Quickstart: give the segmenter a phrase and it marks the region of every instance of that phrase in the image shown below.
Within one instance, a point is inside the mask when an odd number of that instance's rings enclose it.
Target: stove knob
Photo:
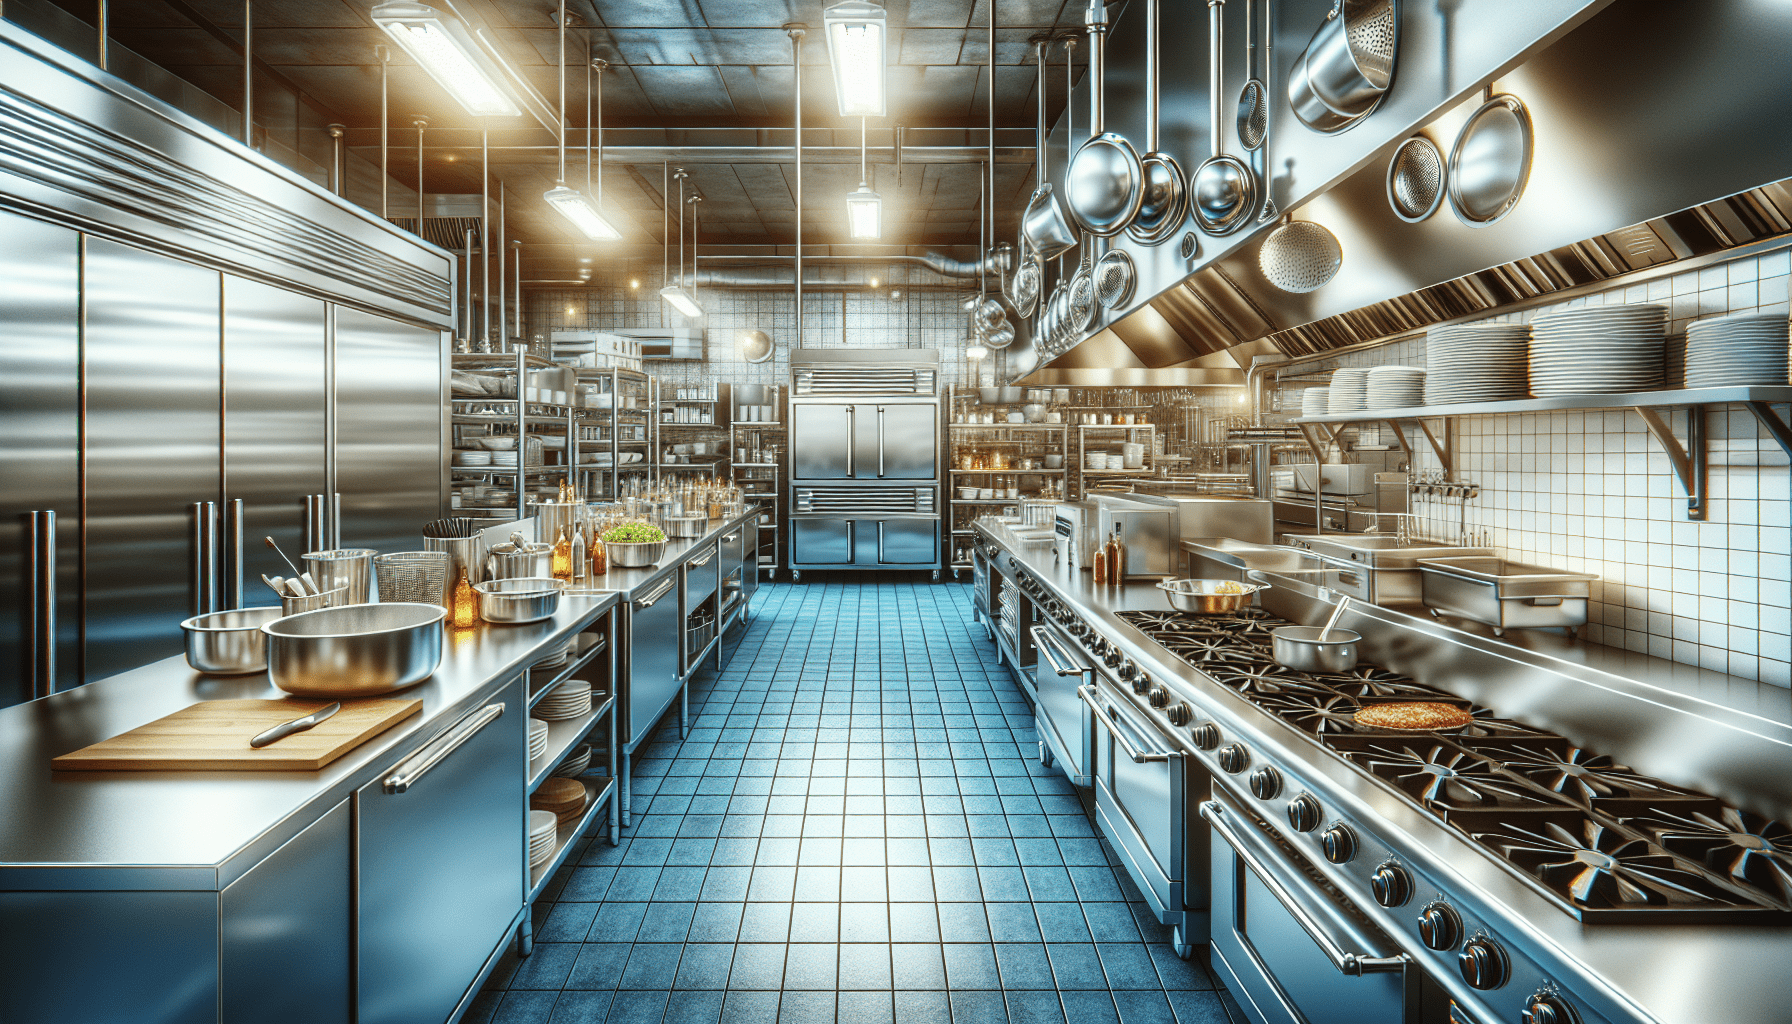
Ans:
[[[1417,924],[1421,940],[1428,948],[1441,951],[1453,948],[1461,937],[1461,919],[1451,907],[1442,903],[1432,903],[1425,908],[1418,917]]]
[[[1389,908],[1397,907],[1405,904],[1411,896],[1411,881],[1408,872],[1398,864],[1388,862],[1379,866],[1371,876],[1370,883],[1373,897],[1379,905]]]
[[[1521,1024],[1580,1024],[1579,1014],[1561,996],[1545,992],[1539,992],[1531,996],[1521,1016]]]
[[[1249,753],[1241,744],[1233,743],[1222,748],[1217,752],[1216,757],[1219,766],[1224,771],[1230,774],[1237,774],[1243,771],[1249,764]]]
[[[1149,676],[1139,671],[1132,680],[1132,688],[1135,693],[1140,694],[1145,694],[1154,686],[1153,682]]]
[[[1506,955],[1499,945],[1490,939],[1482,937],[1469,940],[1463,946],[1458,957],[1458,965],[1463,978],[1473,989],[1488,990],[1498,988],[1506,982],[1509,972]]]
[[[1287,815],[1291,826],[1298,831],[1309,834],[1318,826],[1322,813],[1322,808],[1318,801],[1312,794],[1304,792],[1294,798],[1287,807]]]
[[[1178,727],[1186,725],[1192,720],[1193,711],[1186,702],[1180,702],[1167,708],[1166,714],[1171,724]]]
[[[1222,736],[1216,724],[1210,721],[1199,723],[1191,728],[1190,735],[1193,742],[1197,748],[1206,751],[1210,751],[1217,747]]]
[[[1168,705],[1170,694],[1166,689],[1160,686],[1150,688],[1147,699],[1151,707],[1161,709]]]
[[[1104,664],[1111,668],[1117,667],[1124,660],[1124,656],[1119,649],[1109,646],[1103,657]]]
[[[1321,835],[1322,850],[1327,860],[1333,863],[1342,864],[1351,860],[1357,852],[1357,840],[1353,831],[1346,825],[1339,823],[1328,827]]]
[[[1136,663],[1129,659],[1124,659],[1117,673],[1120,679],[1126,681],[1131,681],[1140,676],[1140,671]]]
[[[1277,796],[1282,788],[1282,779],[1279,772],[1274,767],[1266,765],[1257,769],[1249,776],[1249,785],[1253,794],[1261,800],[1270,800]]]

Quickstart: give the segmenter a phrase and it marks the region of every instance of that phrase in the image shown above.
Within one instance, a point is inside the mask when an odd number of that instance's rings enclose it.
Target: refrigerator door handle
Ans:
[[[326,496],[321,493],[305,495],[304,522],[304,550],[308,552],[332,549],[328,542],[325,503]]]
[[[327,544],[325,550],[341,549],[342,497],[340,492],[334,492],[331,497],[327,521]]]
[[[28,669],[30,673],[29,692],[32,699],[48,696],[56,691],[56,633],[57,563],[56,512],[51,509],[26,513],[25,580],[28,591],[23,597],[28,616],[26,642],[29,647]]]
[[[201,615],[219,610],[217,604],[220,578],[218,562],[218,538],[219,530],[217,501],[193,502],[193,564],[194,596],[193,615]]]
[[[855,462],[856,434],[856,406],[847,406],[847,428],[845,433],[846,453],[846,469],[845,476],[850,479],[856,475]]]
[[[882,479],[885,475],[884,434],[884,419],[885,407],[880,404],[877,408],[877,447],[878,463],[877,476]],[[880,525],[880,544],[881,542],[881,523]],[[880,549],[880,562],[881,560],[881,547]]]
[[[235,610],[243,607],[244,566],[244,524],[245,506],[242,498],[228,500],[224,508],[223,539],[223,581],[220,610]]]
[[[877,559],[880,565],[884,562],[884,521],[878,520],[876,523],[876,543]]]

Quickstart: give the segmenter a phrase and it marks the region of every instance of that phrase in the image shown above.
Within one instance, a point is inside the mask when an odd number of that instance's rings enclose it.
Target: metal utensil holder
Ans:
[[[282,616],[288,616],[303,612],[345,605],[354,602],[348,601],[349,587],[346,583],[320,594],[297,597],[282,595]]]
[[[446,606],[446,590],[453,557],[446,551],[416,551],[378,555],[373,560],[380,602],[430,603]]]
[[[306,571],[312,574],[320,589],[331,590],[339,586],[347,586],[347,597],[341,604],[364,604],[372,600],[373,560],[378,553],[371,549],[335,549],[331,550],[307,552],[303,555],[302,562]]]

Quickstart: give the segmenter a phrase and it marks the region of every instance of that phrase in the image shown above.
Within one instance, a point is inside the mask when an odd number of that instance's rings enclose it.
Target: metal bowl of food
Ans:
[[[1271,632],[1273,660],[1279,665],[1305,672],[1334,673],[1348,672],[1358,664],[1358,644],[1363,637],[1353,630],[1335,627],[1289,625],[1275,628]]]
[[[1234,614],[1251,603],[1258,591],[1269,588],[1265,585],[1218,579],[1179,579],[1159,582],[1156,587],[1164,592],[1172,608],[1183,613],[1205,615]]]
[[[668,541],[662,540],[649,542],[604,542],[606,550],[606,558],[610,566],[624,568],[643,568],[653,566],[663,557]]]
[[[517,624],[537,622],[549,618],[557,611],[565,584],[560,579],[549,577],[524,577],[488,581],[475,585],[479,595],[480,617],[487,622],[503,624]]]
[[[414,685],[430,677],[439,666],[443,655],[443,621],[448,612],[439,605],[416,603],[377,603],[325,608],[276,619],[259,627],[267,637],[268,669],[271,681],[281,689],[300,696],[359,697],[382,694]]]
[[[180,623],[185,635],[185,654],[188,664],[197,672],[214,675],[232,675],[258,673],[267,670],[267,637],[260,627],[282,616],[281,607],[260,607],[212,613],[192,617]]]

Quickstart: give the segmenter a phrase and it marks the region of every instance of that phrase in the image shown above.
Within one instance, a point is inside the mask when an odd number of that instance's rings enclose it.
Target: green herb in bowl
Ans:
[[[626,523],[615,526],[601,535],[603,541],[611,543],[654,543],[666,540],[666,535],[659,527],[644,523]]]

